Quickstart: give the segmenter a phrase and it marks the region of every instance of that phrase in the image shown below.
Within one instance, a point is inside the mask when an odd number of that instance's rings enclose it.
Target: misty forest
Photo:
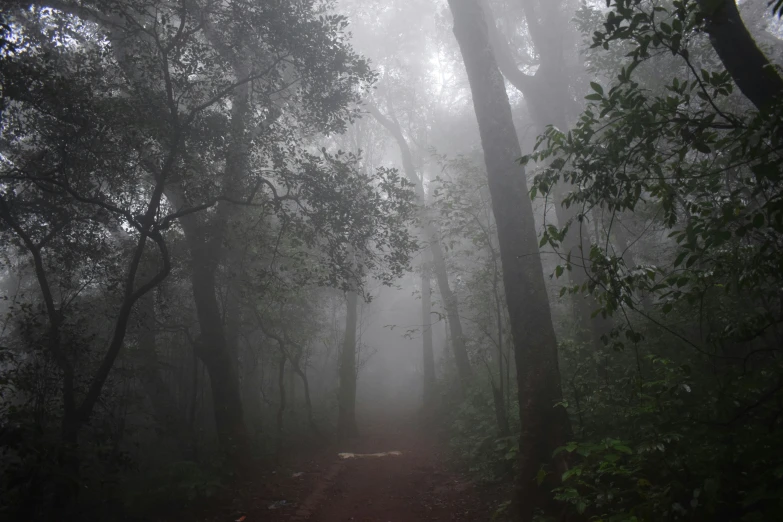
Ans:
[[[463,521],[783,521],[783,0],[4,0],[0,5],[0,519],[9,521],[394,522]]]

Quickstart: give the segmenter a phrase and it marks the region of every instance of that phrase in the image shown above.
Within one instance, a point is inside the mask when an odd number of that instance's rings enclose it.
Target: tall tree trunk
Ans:
[[[358,435],[355,412],[357,379],[356,360],[357,305],[359,296],[353,291],[348,291],[346,295],[347,307],[345,337],[340,357],[338,403],[338,436],[342,439],[352,438]]]
[[[432,329],[431,320],[431,286],[430,281],[429,264],[425,261],[422,265],[421,285],[422,299],[421,315],[422,319],[423,367],[423,401],[425,414],[432,412],[435,403],[436,379]]]
[[[191,249],[193,267],[191,281],[198,319],[201,332],[197,345],[197,354],[209,374],[214,407],[216,430],[223,450],[232,461],[242,462],[244,451],[248,445],[236,361],[232,358],[227,343],[221,314],[216,295],[215,272],[205,262],[209,255],[197,247]],[[196,239],[201,245],[205,243]]]
[[[294,373],[299,376],[302,382],[308,424],[313,434],[317,436],[321,435],[314,418],[309,384],[309,380],[307,376],[306,370],[301,367],[298,360],[293,360],[291,361]]]
[[[552,502],[551,485],[548,481],[543,488],[536,485],[535,478],[542,466],[548,466],[554,450],[565,443],[572,433],[565,409],[554,406],[562,400],[561,381],[558,364],[557,344],[540,260],[533,213],[523,170],[517,162],[521,152],[504,83],[491,48],[483,12],[476,0],[448,0],[454,19],[454,32],[462,54],[470,85],[483,148],[494,215],[497,226],[504,285],[515,351],[521,426],[517,507],[520,520],[531,521],[536,507],[549,508]]]
[[[261,385],[259,377],[261,364],[258,360],[254,360],[257,355],[253,354],[243,358],[242,371],[243,369],[242,384],[243,408],[245,415],[245,420],[249,435],[256,439],[263,431],[262,418],[263,406],[260,391]],[[259,352],[265,348],[266,347],[260,347]]]
[[[472,370],[465,344],[458,302],[451,289],[449,282],[445,259],[437,230],[432,224],[426,215],[422,215],[422,226],[425,237],[429,241],[438,288],[441,295],[448,320],[452,350],[463,390],[468,386],[472,379]],[[369,110],[376,120],[389,131],[397,143],[402,159],[403,169],[410,182],[414,184],[418,199],[422,207],[427,202],[423,187],[423,180],[417,173],[409,146],[396,119],[391,119],[385,116],[375,107],[369,105]]]
[[[288,373],[288,382],[289,396],[290,408],[293,414],[297,408],[296,399],[297,386],[296,381],[296,374],[292,366]],[[293,360],[292,365],[293,367]]]
[[[125,276],[123,297],[114,322],[112,335],[108,348],[90,381],[81,403],[77,405],[74,382],[74,367],[61,343],[62,310],[58,310],[44,264],[42,245],[38,245],[16,220],[4,199],[0,196],[0,218],[16,235],[24,245],[33,260],[34,269],[48,319],[48,350],[62,373],[63,416],[61,422],[61,442],[58,458],[62,472],[55,485],[54,508],[62,510],[69,506],[79,492],[78,484],[80,469],[78,446],[80,430],[90,419],[112,369],[124,343],[134,305],[139,299],[159,285],[169,274],[171,267],[165,242],[162,236],[149,233],[159,210],[164,187],[163,181],[178,157],[179,136],[176,135],[172,148],[166,159],[161,175],[156,182],[141,222],[147,223],[136,243]],[[141,261],[150,238],[156,243],[164,265],[149,281],[138,285],[137,277]]]
[[[472,370],[465,343],[457,299],[450,288],[446,266],[441,244],[435,229],[431,224],[427,223],[425,227],[425,232],[430,238],[430,245],[433,258],[433,266],[439,291],[446,312],[450,334],[450,343],[461,384],[464,391],[472,380]]]
[[[729,73],[743,94],[760,110],[768,109],[783,94],[783,80],[764,54],[759,48],[742,20],[735,0],[697,0],[706,16],[706,29],[713,47]]]
[[[533,45],[540,58],[539,68],[534,75],[527,75],[518,69],[507,40],[496,27],[494,15],[485,0],[483,4],[490,44],[502,74],[524,96],[526,104],[539,133],[551,124],[565,133],[568,126],[566,111],[573,101],[568,91],[568,79],[563,68],[564,57],[561,33],[569,24],[557,3],[551,0],[521,0]],[[554,188],[554,204],[556,217],[560,228],[571,223],[559,249],[560,253],[572,267],[568,274],[571,284],[585,289],[589,282],[590,260],[590,244],[589,235],[575,206],[566,208],[561,204],[571,187],[561,184]],[[597,348],[603,347],[601,337],[611,329],[610,323],[601,316],[591,317],[597,305],[591,296],[579,292],[574,295],[573,305],[580,341],[591,343]]]
[[[503,385],[496,385],[493,381],[491,385],[493,396],[493,403],[499,435],[503,437],[510,435],[510,428],[507,415],[506,416],[504,396],[501,386]]]
[[[209,373],[214,405],[214,411],[217,434],[225,454],[241,469],[247,462],[246,456],[249,443],[245,424],[237,366],[235,332],[226,332],[223,314],[217,298],[218,288],[216,275],[221,262],[226,259],[230,262],[235,256],[226,255],[225,243],[229,235],[229,223],[236,210],[233,204],[222,202],[217,207],[214,216],[207,220],[194,214],[182,217],[181,222],[190,251],[191,259],[191,282],[200,331],[200,341],[197,354]],[[249,138],[246,126],[249,109],[249,87],[244,85],[237,88],[232,100],[230,140],[225,152],[225,164],[222,178],[224,194],[239,195],[249,159]],[[181,195],[172,190],[166,195],[179,206],[184,206]],[[237,77],[246,77],[248,72],[237,66]],[[230,314],[229,320],[238,319],[234,314]]]
[[[188,447],[192,441],[184,412],[177,408],[176,402],[160,371],[160,362],[158,358],[158,346],[156,333],[154,292],[150,291],[140,299],[137,312],[141,323],[138,335],[139,350],[141,357],[141,370],[139,374],[143,389],[152,407],[154,418],[158,424],[178,441]],[[143,280],[149,279],[143,276]]]
[[[58,465],[60,472],[54,485],[54,497],[51,505],[47,511],[49,519],[55,520],[63,516],[69,517],[80,492],[80,482],[81,460],[78,449],[78,442],[81,423],[71,414],[66,414],[61,424],[61,445],[58,452]]]

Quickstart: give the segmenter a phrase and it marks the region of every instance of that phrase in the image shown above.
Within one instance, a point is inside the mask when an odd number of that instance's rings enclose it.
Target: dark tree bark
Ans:
[[[502,390],[502,385],[495,385],[493,382],[492,386],[493,398],[493,403],[499,435],[503,437],[508,436],[511,434],[508,420],[505,409],[504,394]],[[502,381],[502,374],[500,378]]]
[[[292,414],[296,412],[297,406],[296,391],[296,374],[293,368],[293,360],[291,360],[292,364],[292,367],[289,371],[287,376],[288,378],[289,402],[291,406]]]
[[[347,307],[345,337],[340,357],[338,401],[338,422],[337,429],[339,437],[344,440],[358,435],[355,411],[357,379],[356,356],[357,306],[359,296],[353,291],[347,291],[346,296]]]
[[[248,443],[241,397],[236,361],[231,355],[224,330],[223,319],[216,295],[215,267],[211,266],[210,260],[215,253],[207,251],[210,247],[198,237],[191,237],[189,242],[191,246],[192,265],[191,282],[200,330],[196,354],[203,363],[209,375],[214,405],[214,411],[217,434],[224,452],[231,459],[241,463]],[[184,228],[188,237],[188,229]]]
[[[306,369],[301,366],[301,359],[303,351],[293,343],[284,328],[282,337],[269,329],[267,329],[262,320],[260,314],[256,311],[256,317],[261,331],[267,336],[273,339],[278,343],[281,354],[291,363],[292,369],[291,375],[296,375],[300,377],[303,385],[303,390],[308,419],[309,426],[314,435],[319,436],[322,435],[315,422],[313,414],[309,380],[307,376]],[[297,349],[297,353],[291,352],[295,348]]]
[[[530,521],[537,507],[548,508],[552,500],[549,484],[538,487],[534,479],[541,466],[549,466],[554,449],[566,442],[571,433],[569,420],[564,409],[555,406],[562,398],[556,339],[539,254],[532,207],[525,180],[524,171],[516,162],[521,153],[503,78],[498,68],[488,37],[487,27],[482,10],[476,0],[448,0],[454,19],[454,33],[459,44],[469,80],[483,148],[494,214],[497,226],[505,292],[511,323],[519,388],[520,423],[523,428],[520,437],[519,476],[517,506],[520,520]]]
[[[451,346],[463,390],[472,382],[472,370],[466,348],[464,338],[458,303],[450,287],[444,255],[437,230],[426,216],[422,216],[422,226],[425,237],[429,243],[433,261],[433,266],[439,291],[443,300],[451,336]],[[396,141],[402,157],[403,169],[410,182],[414,185],[419,202],[423,206],[426,201],[422,180],[416,172],[412,154],[398,122],[385,116],[375,107],[369,105],[369,111],[382,126],[393,136]]]
[[[267,350],[267,346],[262,343],[255,347],[250,339],[245,338],[243,354],[241,369],[241,379],[243,407],[248,436],[256,440],[263,431],[263,424],[262,417],[263,407],[261,390],[262,386],[262,363],[258,354],[263,353]]]
[[[704,13],[706,22],[705,28],[714,49],[741,92],[760,110],[768,109],[783,94],[783,79],[758,46],[742,20],[735,0],[722,0],[718,2],[703,0],[697,0]]]
[[[47,349],[63,375],[62,389],[63,411],[58,462],[62,472],[57,479],[53,509],[61,512],[70,506],[79,494],[79,478],[81,462],[78,455],[79,435],[82,428],[90,419],[108,378],[124,344],[134,306],[139,299],[153,290],[170,274],[171,266],[167,246],[162,235],[153,229],[159,211],[166,179],[179,155],[179,134],[175,132],[172,149],[167,156],[141,219],[135,224],[140,234],[130,256],[124,278],[122,299],[113,324],[113,330],[108,347],[89,383],[81,403],[77,402],[76,396],[74,366],[61,342],[61,330],[63,323],[62,311],[55,302],[42,252],[46,242],[36,243],[17,220],[4,198],[0,195],[0,220],[17,236],[32,258],[35,276],[39,286],[48,322]],[[150,240],[156,244],[163,264],[149,280],[139,283],[138,274],[145,250]]]
[[[483,5],[486,18],[490,43],[502,74],[524,97],[529,111],[540,133],[550,124],[564,132],[568,129],[566,110],[573,101],[568,92],[568,79],[563,68],[564,58],[561,32],[569,23],[554,1],[521,0],[533,45],[539,56],[539,67],[534,75],[528,75],[519,70],[507,40],[496,28],[494,15],[485,1]],[[566,208],[561,204],[570,188],[561,184],[554,188],[554,206],[558,225],[562,227],[571,222],[569,229],[560,246],[559,252],[573,267],[568,273],[571,284],[584,288],[589,282],[590,260],[590,241],[577,207]],[[597,306],[593,298],[579,293],[574,296],[574,311],[581,341],[592,343],[595,348],[602,348],[601,336],[611,330],[611,323],[601,316],[592,317],[593,311]]]
[[[193,214],[183,217],[181,221],[191,256],[191,283],[200,331],[200,335],[197,354],[205,366],[209,375],[214,404],[214,411],[217,435],[224,452],[239,469],[245,469],[248,441],[237,368],[236,347],[237,338],[234,331],[227,333],[224,323],[224,312],[219,305],[217,274],[221,262],[230,262],[233,256],[227,255],[225,244],[229,236],[229,223],[236,210],[235,205],[222,201],[217,206],[214,216],[208,220]],[[245,85],[237,88],[232,98],[231,133],[227,138],[229,144],[226,148],[224,169],[222,175],[224,194],[233,195],[240,193],[249,157],[249,137],[246,126],[249,109],[249,87]],[[180,207],[184,206],[179,195],[172,190],[166,195]],[[237,65],[236,77],[247,77],[247,72]]]
[[[321,435],[320,430],[319,430],[314,418],[311,398],[309,380],[306,371],[301,366],[298,359],[291,359],[292,367],[295,374],[299,376],[302,382],[306,411],[308,420],[308,424],[313,434],[320,437]]]
[[[169,387],[164,380],[160,370],[161,366],[158,356],[158,348],[155,317],[156,317],[154,293],[149,292],[139,300],[137,315],[140,321],[140,327],[138,333],[138,341],[141,360],[141,365],[139,376],[143,388],[152,408],[155,420],[160,426],[181,443],[189,446],[191,441],[188,423],[184,412],[179,409]]]
[[[221,257],[227,224],[233,211],[229,204],[220,204],[209,226],[203,226],[202,220],[192,213],[180,219],[191,253],[191,280],[201,332],[198,355],[209,372],[212,388],[217,432],[222,446],[230,457],[240,457],[247,442],[235,360],[230,357],[231,340],[227,338],[216,296],[216,273]],[[246,128],[249,109],[249,84],[242,84],[231,92],[231,132],[227,139],[224,170],[221,181],[224,196],[239,194],[249,157],[249,135]],[[185,208],[181,195],[185,190],[176,190],[169,182],[181,152],[182,131],[178,103],[168,91],[165,103],[172,114],[162,114],[161,118],[171,118],[170,136],[171,148],[162,167],[153,167],[156,183],[153,200],[156,204],[148,206],[143,223],[155,223],[161,195],[165,192],[168,200],[180,208]],[[124,18],[116,13],[100,16],[92,8],[53,1],[46,4],[52,7],[105,26],[119,65],[132,78],[140,78],[144,75],[137,66],[128,59],[125,51],[126,27]],[[91,413],[113,362],[120,350],[135,297],[128,305],[124,304],[118,315],[117,327],[105,361],[100,368],[93,383],[76,415],[78,424]],[[230,46],[223,45],[208,19],[209,15],[201,11],[200,16],[205,35],[226,61],[231,64],[237,78],[249,78],[243,58],[235,53]],[[165,249],[164,244],[151,234],[146,234],[141,244],[149,237]],[[134,36],[146,37],[145,33],[132,29]],[[137,260],[132,272],[131,283],[135,278]],[[168,274],[168,256],[164,254],[166,265],[165,273]],[[244,464],[247,459],[239,458],[235,463]],[[160,281],[145,285],[153,287]],[[21,6],[30,3],[16,2]],[[136,293],[144,294],[143,288]]]

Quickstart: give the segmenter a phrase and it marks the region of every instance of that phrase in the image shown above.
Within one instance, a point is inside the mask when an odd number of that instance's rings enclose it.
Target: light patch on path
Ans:
[[[338,456],[341,459],[368,458],[380,458],[390,456],[401,456],[403,452],[397,451],[388,451],[390,452],[374,453],[365,454],[347,453],[339,453]]]

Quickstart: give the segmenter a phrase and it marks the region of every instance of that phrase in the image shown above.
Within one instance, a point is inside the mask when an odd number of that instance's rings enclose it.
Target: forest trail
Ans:
[[[249,511],[244,522],[253,522],[259,520],[279,522],[376,522],[489,521],[494,508],[485,491],[448,468],[445,452],[434,437],[425,434],[409,422],[393,423],[387,421],[365,426],[359,438],[319,456],[311,457],[300,463],[301,468],[278,482],[278,498],[287,497]],[[341,458],[337,455],[342,452],[365,454],[401,452],[395,455]]]

